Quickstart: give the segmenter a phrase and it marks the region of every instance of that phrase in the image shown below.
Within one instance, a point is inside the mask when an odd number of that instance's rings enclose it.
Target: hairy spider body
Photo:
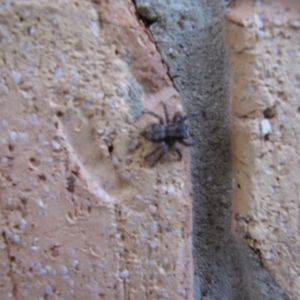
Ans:
[[[170,150],[168,149],[173,149],[178,155],[180,161],[182,157],[181,151],[177,148],[177,142],[178,142],[186,146],[190,146],[194,145],[194,141],[188,141],[189,136],[188,131],[188,127],[185,123],[189,116],[184,116],[179,112],[175,113],[171,122],[168,111],[165,103],[161,102],[163,106],[165,115],[165,120],[161,117],[155,113],[150,111],[144,111],[143,114],[149,114],[155,117],[159,120],[159,123],[153,123],[147,126],[141,133],[142,136],[148,140],[155,143],[161,144],[145,157],[146,160],[152,162],[152,167]],[[160,150],[161,150],[159,154],[155,157],[155,154]]]
[[[162,142],[164,141],[168,143],[168,140],[170,143],[174,139],[184,139],[188,138],[188,129],[186,124],[171,124],[165,125],[159,124],[153,123],[155,124],[151,124],[144,129],[141,134],[144,137],[148,140],[154,142]]]

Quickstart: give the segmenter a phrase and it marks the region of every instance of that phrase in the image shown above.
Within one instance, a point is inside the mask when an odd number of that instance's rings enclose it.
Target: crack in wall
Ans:
[[[144,26],[144,27],[147,31],[148,34],[151,38],[151,40],[155,46],[157,53],[159,53],[161,60],[162,64],[165,66],[168,77],[172,84],[172,87],[176,90],[178,94],[180,94],[177,88],[176,87],[174,80],[174,76],[171,75],[170,71],[170,67],[165,61],[162,56],[156,41],[150,29],[150,26],[154,24],[159,20],[159,16],[151,16],[151,10],[147,10],[145,6],[141,8],[137,4],[136,0],[131,0],[134,7],[137,18]]]

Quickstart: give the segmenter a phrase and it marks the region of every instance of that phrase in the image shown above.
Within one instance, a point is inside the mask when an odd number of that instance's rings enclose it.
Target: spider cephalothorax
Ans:
[[[155,113],[150,111],[144,111],[143,114],[149,114],[155,117],[159,120],[159,123],[153,123],[147,126],[141,133],[142,136],[148,140],[155,143],[159,143],[159,146],[155,148],[152,152],[148,154],[145,158],[153,166],[171,149],[175,150],[179,157],[179,160],[181,160],[182,156],[181,152],[177,146],[177,142],[182,144],[185,146],[193,146],[195,142],[187,140],[189,137],[187,124],[184,123],[188,119],[187,115],[183,116],[180,112],[176,112],[171,121],[165,103],[161,102],[164,108],[165,120],[161,117]],[[160,150],[160,154],[157,154],[159,151]]]

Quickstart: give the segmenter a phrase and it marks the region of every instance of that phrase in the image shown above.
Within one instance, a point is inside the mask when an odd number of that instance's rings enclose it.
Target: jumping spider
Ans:
[[[180,161],[182,158],[182,154],[177,146],[177,142],[182,144],[185,146],[193,146],[195,142],[186,140],[189,138],[188,130],[188,126],[184,122],[191,116],[183,116],[180,112],[176,112],[173,117],[172,122],[170,119],[168,110],[165,103],[161,102],[163,107],[165,116],[165,120],[160,116],[153,112],[149,111],[143,111],[143,114],[147,114],[151,115],[155,117],[159,120],[159,123],[153,123],[147,126],[141,133],[142,136],[148,140],[155,143],[159,143],[159,146],[157,147],[145,157],[146,161],[150,162],[152,167],[171,149],[175,150],[178,155]],[[155,155],[160,149],[161,151],[155,158]]]

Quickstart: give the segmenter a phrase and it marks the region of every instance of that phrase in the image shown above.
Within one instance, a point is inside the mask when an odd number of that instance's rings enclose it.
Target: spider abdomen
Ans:
[[[189,147],[194,145],[194,142],[189,140],[188,125],[184,122],[190,117],[187,115],[183,115],[179,112],[175,113],[171,120],[165,103],[161,102],[164,109],[165,119],[154,112],[146,110],[142,113],[148,114],[158,119],[159,123],[153,123],[147,126],[141,133],[143,137],[152,142],[160,144],[144,158],[148,161],[151,162],[151,166],[153,166],[170,150],[174,150],[178,155],[180,161],[182,158],[182,154],[177,145],[179,143],[185,146]]]
[[[157,124],[151,124],[145,128],[141,134],[144,137],[149,140],[153,142],[160,142],[165,140],[166,136],[166,127],[165,125]]]

